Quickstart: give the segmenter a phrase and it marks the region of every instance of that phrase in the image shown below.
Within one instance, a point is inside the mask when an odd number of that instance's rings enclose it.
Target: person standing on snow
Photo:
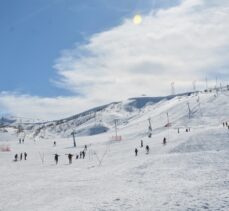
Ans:
[[[138,154],[138,150],[139,149],[135,148],[135,156],[139,155]]]
[[[20,161],[21,161],[23,157],[23,153],[20,153]]]
[[[85,157],[85,151],[82,151],[82,156],[84,160]]]
[[[14,161],[17,161],[18,157],[18,154],[15,154],[14,159],[15,157]]]
[[[146,145],[146,154],[149,154],[149,147],[150,146]]]
[[[69,153],[70,154],[66,154],[68,155],[69,163],[70,164],[72,164],[72,159],[73,155]]]
[[[27,154],[28,153],[24,152],[24,160],[27,160]]]
[[[54,154],[54,159],[56,163],[57,165],[58,163],[58,159],[60,155],[56,154]]]
[[[88,150],[87,149],[87,145],[84,146],[84,151]]]
[[[141,140],[141,149],[143,146],[143,140]]]
[[[166,145],[167,142],[165,136],[163,140],[163,145]]]

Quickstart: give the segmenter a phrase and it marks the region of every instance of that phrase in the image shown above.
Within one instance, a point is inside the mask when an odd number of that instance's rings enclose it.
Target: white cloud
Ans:
[[[19,94],[15,93],[2,92],[0,95],[0,109],[6,111],[12,115],[14,115],[20,118],[29,118],[38,119],[43,121],[64,118],[76,114],[81,111],[89,109],[93,106],[100,105],[98,102],[78,97],[67,97],[45,98],[36,96],[24,95]]]
[[[193,80],[203,81],[206,76],[212,79],[217,75],[220,77],[228,66],[229,46],[229,7],[226,1],[187,0],[178,6],[171,8],[158,11],[155,15],[147,15],[143,17],[143,23],[138,26],[134,25],[131,20],[125,20],[123,24],[108,31],[92,36],[87,44],[70,50],[64,51],[62,57],[57,60],[55,67],[62,79],[58,82],[71,91],[79,92],[90,98],[94,98],[102,100],[107,99],[121,99],[140,95],[144,93],[150,95],[169,94],[169,86],[171,81],[175,81],[178,90],[183,91],[189,90]]]
[[[93,35],[89,40],[87,44],[77,45],[72,49],[63,51],[62,55],[56,62],[54,66],[60,78],[55,84],[77,93],[80,97],[43,98],[23,95],[23,96],[13,94],[9,95],[0,95],[0,103],[7,107],[10,111],[18,114],[31,116],[38,114],[44,118],[58,118],[79,112],[91,107],[112,101],[124,99],[145,94],[153,96],[170,94],[170,82],[175,81],[176,91],[189,91],[192,87],[192,81],[197,80],[197,88],[203,88],[205,83],[204,81],[206,76],[213,81],[217,75],[218,79],[225,83],[229,76],[228,70],[229,66],[229,3],[225,0],[184,0],[180,5],[150,13],[150,14],[143,16],[143,21],[141,25],[134,25],[131,19],[126,19],[122,25],[113,28],[108,31]]]

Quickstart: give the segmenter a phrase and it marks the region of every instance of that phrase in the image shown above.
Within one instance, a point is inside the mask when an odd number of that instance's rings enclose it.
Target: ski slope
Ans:
[[[11,147],[11,152],[0,152],[0,211],[78,211],[84,211],[131,210],[135,211],[170,210],[229,210],[229,128],[223,127],[222,122],[229,121],[229,93],[225,91],[217,95],[213,93],[202,93],[189,96],[178,96],[174,98],[162,100],[128,112],[124,108],[130,102],[122,102],[122,107],[117,108],[120,104],[108,107],[102,111],[99,122],[86,122],[83,127],[91,127],[92,123],[96,127],[101,123],[106,124],[110,123],[109,130],[103,133],[92,136],[86,133],[76,137],[77,148],[73,147],[72,137],[60,137],[58,133],[55,137],[52,131],[47,130],[44,138],[33,138],[27,135],[24,144],[19,144],[16,129],[8,128],[8,132],[0,132],[0,145],[7,145]],[[86,144],[88,148],[85,159],[73,159],[73,163],[68,165],[67,153],[79,154]],[[122,135],[122,141],[111,141],[110,138],[115,134],[112,122],[119,116],[118,135]],[[28,160],[13,162],[14,154],[23,152],[28,152]],[[152,137],[148,138],[149,117],[151,119]],[[60,154],[59,163],[55,165],[54,158],[55,153]],[[167,122],[167,113],[172,127],[164,127]],[[167,144],[163,146],[162,141],[163,137],[167,137]],[[145,146],[150,146],[150,153],[146,155]],[[144,140],[144,147],[140,148],[140,140]],[[138,148],[138,157],[134,153],[134,148]],[[58,143],[54,148],[53,144],[54,140]],[[185,132],[186,128],[190,128],[190,132]],[[188,102],[190,107],[190,114],[188,108]],[[41,158],[45,158],[43,164]]]

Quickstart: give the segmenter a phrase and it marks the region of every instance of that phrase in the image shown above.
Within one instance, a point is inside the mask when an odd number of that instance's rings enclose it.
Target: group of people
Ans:
[[[186,132],[190,132],[192,130],[190,128],[186,128],[185,131]],[[178,135],[180,132],[180,128],[178,128],[177,131]]]
[[[27,154],[25,151],[24,153],[20,153],[20,158],[18,154],[15,154],[14,159],[15,162],[20,160],[21,162],[23,159],[23,154],[24,156],[24,160],[27,160]]]
[[[76,154],[76,157],[74,158],[78,159],[82,159],[80,158],[84,159],[86,155],[87,148],[87,144],[86,146],[85,144],[84,149],[82,152],[81,150],[79,154]],[[68,156],[69,164],[72,164],[72,159],[74,155],[75,154],[68,153],[70,154],[64,154]],[[58,164],[59,156],[61,155],[57,154],[54,154],[54,160],[56,164]]]
[[[190,132],[191,129],[190,128],[186,128],[186,132]]]
[[[150,151],[149,145],[146,145],[145,150],[146,150],[146,154],[149,154],[149,149]],[[164,137],[163,140],[162,144],[163,142],[163,145],[166,145],[167,141],[166,137]],[[135,156],[139,155],[138,154],[138,148],[135,148]],[[141,142],[140,147],[143,148],[144,147],[143,140],[141,140]]]
[[[23,139],[19,138],[19,144],[24,143],[24,137]]]
[[[228,122],[223,122],[223,127],[227,127],[229,130],[229,126]]]
[[[150,149],[148,145],[147,144],[145,148],[146,150],[146,154],[149,154],[149,151]],[[138,154],[138,150],[139,149],[135,148],[135,156],[139,155]],[[143,140],[141,140],[141,142],[140,147],[143,148],[144,147],[143,142]]]

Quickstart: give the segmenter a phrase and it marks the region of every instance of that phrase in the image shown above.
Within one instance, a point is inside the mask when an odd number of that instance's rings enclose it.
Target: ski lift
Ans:
[[[149,117],[148,121],[149,121],[148,133],[148,137],[151,138],[152,134],[152,128],[151,123],[151,119]]]

